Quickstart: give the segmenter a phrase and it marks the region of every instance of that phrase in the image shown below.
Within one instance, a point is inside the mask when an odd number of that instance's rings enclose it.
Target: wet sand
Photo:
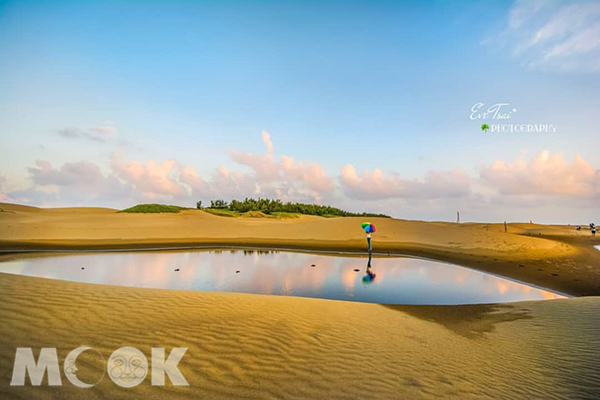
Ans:
[[[324,218],[309,216],[291,219],[232,218],[215,216],[199,210],[189,210],[176,214],[128,214],[105,208],[73,208],[47,209],[0,203],[0,250],[61,250],[166,248],[204,246],[247,246],[278,248],[364,252],[367,243],[359,225],[365,218]],[[428,222],[372,218],[378,230],[373,236],[374,251],[381,254],[405,254],[454,263],[504,276],[574,296],[600,295],[600,252],[593,247],[600,244],[600,236],[592,237],[588,230],[576,231],[574,226],[564,226],[525,224],[509,224],[507,233],[502,224]],[[18,256],[12,254],[0,256],[0,260]]]
[[[4,274],[0,274],[0,398],[95,399],[115,398],[298,399],[421,399],[444,398],[594,399],[600,397],[600,297],[484,305],[446,306],[394,306],[292,297],[132,288],[78,283]],[[43,253],[9,253],[16,250],[75,250],[192,246],[252,246],[363,252],[365,245],[358,218],[329,219],[306,216],[289,220],[224,218],[193,210],[175,214],[121,214],[109,209],[41,209],[2,204],[0,215],[0,248],[7,251],[0,259],[47,256]],[[465,265],[575,295],[600,294],[598,239],[568,227],[510,223],[507,234],[502,224],[457,224],[383,219],[372,219],[379,229],[374,237],[375,251],[416,255]],[[61,371],[63,386],[49,387],[45,378],[41,386],[9,386],[17,347],[32,347],[37,357],[41,347],[56,347],[61,365],[68,353],[82,344],[97,349],[106,361],[118,347],[133,346],[150,356],[152,347],[189,348],[178,366],[190,386],[173,386],[168,379],[166,387],[151,386],[150,376],[134,388],[125,389],[113,383],[107,375],[90,390],[73,386]],[[78,360],[78,378],[87,383],[100,379],[105,365],[87,351]]]

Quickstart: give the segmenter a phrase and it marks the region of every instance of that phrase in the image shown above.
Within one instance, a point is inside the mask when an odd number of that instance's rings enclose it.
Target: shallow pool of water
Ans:
[[[561,298],[559,294],[482,272],[450,264],[421,259],[392,257],[379,258],[336,256],[288,252],[227,250],[223,251],[175,251],[92,253],[18,259],[0,263],[0,272],[81,282],[139,287],[205,291],[237,292],[308,297],[391,304],[460,304],[504,302]]]

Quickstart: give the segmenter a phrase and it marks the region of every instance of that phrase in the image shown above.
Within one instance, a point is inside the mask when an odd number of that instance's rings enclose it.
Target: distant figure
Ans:
[[[366,274],[362,279],[364,283],[370,283],[375,279],[376,275],[372,271],[371,266],[372,254],[370,251],[367,265]]]
[[[581,231],[581,226],[579,225],[577,225],[576,228],[577,231]]]
[[[507,230],[507,224],[505,220],[504,222],[504,231],[506,234]]]
[[[596,232],[596,227],[594,223],[590,223],[590,229],[593,236],[595,236]]]
[[[374,225],[369,222],[365,222],[361,224],[362,229],[365,231],[367,239],[368,247],[368,251],[370,252],[372,251],[371,240],[371,233],[377,232],[376,231],[376,229]]]
[[[532,220],[530,220],[529,223],[532,224],[533,224]]]
[[[458,210],[457,213],[457,223],[460,223],[460,214]]]

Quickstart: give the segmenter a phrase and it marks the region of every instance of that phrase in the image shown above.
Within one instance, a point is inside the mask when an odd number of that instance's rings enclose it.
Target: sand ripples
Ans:
[[[600,298],[587,298],[493,306],[421,307],[386,307],[370,304],[237,294],[164,291],[80,284],[0,274],[1,359],[0,394],[4,397],[84,398],[89,399],[142,397],[147,398],[205,398],[315,399],[522,398],[597,398],[600,394]],[[149,356],[151,347],[189,347],[179,367],[190,387],[151,387],[149,378],[133,389],[121,389],[107,378],[88,392],[74,387],[65,380],[62,388],[35,387],[13,388],[9,386],[15,347],[58,347],[61,361],[70,350],[83,344],[99,349],[105,358],[120,346],[135,346]]]

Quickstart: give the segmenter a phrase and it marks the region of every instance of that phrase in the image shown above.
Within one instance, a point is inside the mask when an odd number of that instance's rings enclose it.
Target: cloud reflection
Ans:
[[[302,253],[259,251],[227,251],[206,252],[198,251],[180,251],[88,254],[23,259],[0,263],[0,272],[4,272],[84,282],[128,286],[171,289],[237,292],[314,297],[391,304],[455,304],[501,302],[560,298],[562,296],[516,282],[455,265],[410,258],[373,258],[371,262],[372,271],[378,275],[371,285],[365,285],[363,281],[368,261],[366,257],[334,257]]]

